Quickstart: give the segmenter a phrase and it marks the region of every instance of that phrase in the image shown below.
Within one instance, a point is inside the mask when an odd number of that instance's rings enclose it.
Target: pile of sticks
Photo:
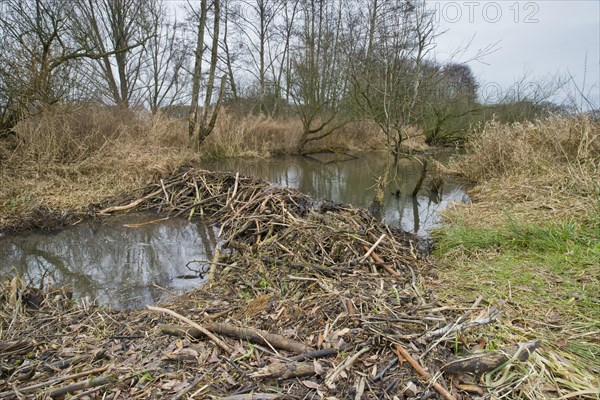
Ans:
[[[481,299],[463,308],[437,304],[433,288],[436,282],[428,262],[419,256],[417,238],[376,221],[364,210],[327,201],[319,201],[293,190],[278,188],[258,180],[235,175],[187,169],[148,188],[141,196],[96,209],[100,216],[128,211],[154,210],[168,217],[209,217],[220,226],[220,250],[211,261],[211,278],[205,286],[160,307],[149,306],[146,310],[118,311],[87,305],[76,305],[48,292],[33,309],[25,300],[26,286],[15,283],[0,300],[1,344],[15,350],[1,353],[0,398],[19,398],[40,390],[53,399],[68,394],[93,398],[146,398],[150,395],[175,398],[268,399],[351,398],[358,399],[394,398],[467,398],[484,394],[485,388],[463,382],[462,374],[483,374],[503,364],[525,359],[540,343],[533,343],[472,362],[453,358],[459,332],[495,321],[499,310],[481,305]]]

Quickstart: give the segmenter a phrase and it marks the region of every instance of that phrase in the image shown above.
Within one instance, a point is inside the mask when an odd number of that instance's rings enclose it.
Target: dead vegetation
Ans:
[[[23,220],[31,220],[37,212],[83,212],[90,203],[97,203],[107,198],[141,189],[152,182],[173,173],[183,165],[196,164],[207,158],[243,156],[266,157],[275,154],[292,153],[300,140],[301,122],[295,117],[275,119],[256,115],[238,116],[223,110],[214,132],[210,135],[199,153],[190,150],[186,121],[159,114],[154,116],[147,113],[108,107],[91,106],[67,107],[57,107],[22,121],[14,129],[14,133],[0,138],[0,228],[22,226]],[[380,147],[383,135],[369,123],[354,122],[349,124],[309,149],[370,150]]]
[[[121,201],[95,205],[95,212],[102,214],[148,209],[174,216],[210,215],[220,224],[221,254],[210,261],[212,277],[207,285],[159,308],[135,311],[117,311],[86,304],[75,305],[62,291],[32,289],[16,279],[4,285],[0,299],[0,344],[3,348],[0,373],[0,398],[40,397],[123,398],[169,397],[174,398],[266,399],[355,398],[370,399],[477,398],[494,389],[508,395],[520,377],[515,371],[539,344],[526,345],[503,357],[492,351],[493,358],[475,360],[480,367],[456,363],[454,352],[467,353],[470,344],[455,340],[457,331],[466,332],[495,321],[501,309],[485,306],[479,298],[474,304],[450,306],[438,304],[431,289],[438,284],[429,264],[420,256],[417,238],[375,222],[365,210],[314,199],[293,190],[275,188],[253,178],[186,169],[145,189],[144,193]],[[499,371],[514,371],[496,388],[492,377],[487,388],[476,383],[469,373],[475,367],[479,376],[493,376]],[[443,365],[452,365],[452,375]]]

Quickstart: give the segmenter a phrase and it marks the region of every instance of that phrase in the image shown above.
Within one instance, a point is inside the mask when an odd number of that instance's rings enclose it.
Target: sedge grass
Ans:
[[[490,394],[499,398],[535,399],[558,398],[598,399],[600,395],[600,170],[600,123],[584,117],[569,119],[553,118],[533,124],[502,125],[493,123],[471,138],[466,155],[452,166],[478,183],[472,192],[473,204],[453,207],[445,213],[446,225],[435,233],[439,243],[435,256],[445,280],[442,296],[449,300],[469,301],[482,294],[489,302],[501,304],[505,314],[497,323],[488,327],[484,334],[497,345],[512,344],[536,338],[542,339],[542,346],[520,370],[507,381],[488,381]],[[465,335],[464,341],[476,340]]]

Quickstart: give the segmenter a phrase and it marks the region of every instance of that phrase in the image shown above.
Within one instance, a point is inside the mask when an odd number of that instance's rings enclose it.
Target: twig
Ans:
[[[415,370],[418,373],[429,383],[430,383],[431,378],[430,374],[425,371],[420,365],[400,344],[396,344],[396,350],[399,361],[401,357],[409,362],[410,364]],[[449,400],[457,400],[450,393],[437,382],[433,382],[432,386],[444,399]]]
[[[362,257],[360,261],[365,261],[377,247],[386,236],[386,235],[384,232],[379,238],[368,250],[366,254]]]
[[[357,358],[366,352],[370,350],[367,346],[352,356],[348,358],[341,364],[332,371],[326,376],[325,383],[328,388],[333,389],[336,387],[335,382],[340,374],[347,368],[351,366]]]
[[[197,323],[171,310],[165,308],[150,306],[148,304],[147,309],[152,311],[165,313],[170,315],[188,324],[201,332],[212,340],[216,344],[223,349],[226,353],[231,354],[232,350],[230,349],[228,345],[214,335],[209,331]]]

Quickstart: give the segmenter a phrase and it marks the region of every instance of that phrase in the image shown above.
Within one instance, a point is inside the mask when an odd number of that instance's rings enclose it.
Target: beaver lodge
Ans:
[[[486,388],[472,384],[477,376],[510,362],[522,362],[540,343],[532,342],[495,352],[458,359],[452,355],[462,346],[456,332],[493,322],[500,310],[481,306],[481,300],[466,306],[437,304],[435,287],[442,284],[432,271],[414,235],[390,228],[374,220],[365,210],[326,201],[318,201],[296,191],[278,188],[257,179],[192,169],[186,169],[148,188],[141,195],[94,207],[96,216],[151,209],[163,217],[208,215],[219,225],[223,248],[212,261],[209,283],[166,304],[141,310],[115,310],[70,300],[66,289],[30,287],[17,278],[3,284],[0,296],[0,399],[48,398],[127,399],[170,398],[246,400],[291,399],[462,399],[484,397]],[[505,378],[508,391],[520,377],[513,374]]]

